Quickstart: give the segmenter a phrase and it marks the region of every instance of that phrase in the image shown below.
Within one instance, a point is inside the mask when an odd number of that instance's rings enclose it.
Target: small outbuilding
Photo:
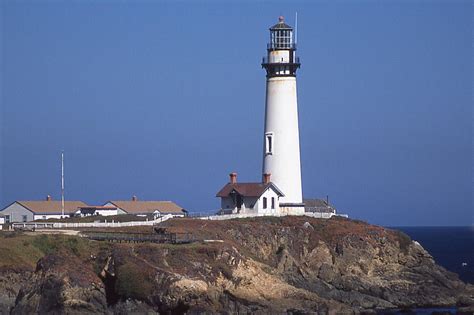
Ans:
[[[5,223],[22,222],[27,222],[41,219],[46,220],[52,218],[56,218],[58,219],[62,217],[62,201],[53,201],[49,194],[45,200],[41,201],[15,201],[0,211],[0,215],[4,217]],[[64,216],[67,217],[72,216],[81,207],[86,207],[87,205],[81,201],[64,201]]]
[[[264,182],[237,183],[237,173],[230,173],[230,180],[215,196],[221,198],[221,207],[220,214],[280,214],[279,198],[284,196],[278,187],[270,181],[270,174],[264,174]]]
[[[305,212],[317,213],[321,213],[336,214],[336,210],[333,206],[329,204],[328,200],[318,199],[304,199],[305,208]]]
[[[130,214],[140,216],[145,216],[152,215],[156,218],[166,215],[170,214],[174,217],[183,217],[187,216],[187,210],[182,207],[171,201],[139,201],[137,197],[133,195],[132,200],[124,201],[109,201],[104,204],[104,206],[109,207],[116,207],[118,214]]]

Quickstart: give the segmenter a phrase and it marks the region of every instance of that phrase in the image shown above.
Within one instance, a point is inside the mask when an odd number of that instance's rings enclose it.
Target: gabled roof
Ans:
[[[260,197],[266,190],[270,188],[274,189],[276,193],[280,196],[285,196],[278,188],[274,183],[271,182],[266,184],[264,183],[227,183],[216,195],[216,197],[226,197],[230,195],[234,191],[241,195],[245,197]]]
[[[56,201],[51,200],[47,201],[15,201],[35,214],[62,214],[62,206],[61,201]],[[84,202],[80,201],[65,201],[64,206],[64,214],[70,214],[76,212],[78,208],[88,206]]]
[[[110,203],[130,214],[141,214],[152,213],[158,211],[161,213],[179,214],[183,214],[186,210],[178,205],[171,201],[142,201],[137,200],[133,201],[109,201]]]

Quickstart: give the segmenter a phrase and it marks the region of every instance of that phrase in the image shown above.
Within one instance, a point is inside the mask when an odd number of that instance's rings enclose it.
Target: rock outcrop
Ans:
[[[17,270],[5,269],[0,271],[0,314],[9,314],[11,309],[15,304],[18,294],[23,285],[28,282],[32,275],[32,270]]]
[[[24,275],[21,281],[13,279],[21,276],[13,271],[2,277],[10,277],[11,281],[0,281],[0,301],[6,311],[9,302],[12,314],[37,313],[139,313],[154,312],[166,314],[201,313],[292,313],[349,314],[373,311],[377,309],[457,306],[468,314],[474,304],[474,287],[460,281],[457,275],[436,264],[429,253],[403,233],[356,221],[338,218],[325,220],[302,217],[260,218],[225,221],[205,221],[194,219],[177,219],[166,222],[166,228],[172,232],[189,232],[198,240],[218,240],[218,242],[198,242],[182,245],[141,243],[137,244],[104,243],[82,240],[80,250],[57,246],[38,261],[36,270]]]

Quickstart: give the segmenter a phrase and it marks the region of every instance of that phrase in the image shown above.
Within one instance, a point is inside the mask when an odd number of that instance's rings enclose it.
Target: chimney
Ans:
[[[237,183],[237,173],[235,172],[233,172],[229,174],[230,179],[230,183],[233,184]]]
[[[51,201],[52,199],[51,195],[47,195],[46,197],[46,201]]]
[[[138,199],[136,195],[133,195],[132,197],[132,201],[137,201]]]
[[[263,183],[266,184],[270,183],[271,174],[270,173],[266,173],[264,174],[263,175]]]

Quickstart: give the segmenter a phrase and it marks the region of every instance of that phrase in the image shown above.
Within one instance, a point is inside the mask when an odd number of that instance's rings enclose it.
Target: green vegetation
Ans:
[[[395,235],[400,247],[400,249],[404,254],[408,254],[408,250],[410,245],[412,241],[410,237],[406,234],[403,232],[398,230],[394,230]]]
[[[0,233],[0,268],[4,268],[16,270],[33,270],[36,266],[37,261],[48,254],[56,252],[67,252],[79,257],[83,255],[90,255],[93,250],[103,244],[96,244],[80,237],[59,235],[36,235],[32,236],[17,232]]]
[[[47,254],[63,250],[70,252],[77,256],[80,256],[80,254],[85,252],[86,248],[88,247],[86,243],[88,241],[81,238],[72,236],[52,235],[39,235],[32,238],[31,243],[34,247],[38,248],[42,253]]]
[[[23,270],[34,270],[37,261],[44,256],[43,252],[31,244],[30,240],[31,238],[20,233],[0,233],[0,268],[4,269]]]
[[[117,278],[115,286],[115,292],[125,299],[132,299],[145,300],[147,296],[151,293],[153,288],[152,279],[149,278],[138,265],[134,264],[131,262],[127,262],[117,268]]]

